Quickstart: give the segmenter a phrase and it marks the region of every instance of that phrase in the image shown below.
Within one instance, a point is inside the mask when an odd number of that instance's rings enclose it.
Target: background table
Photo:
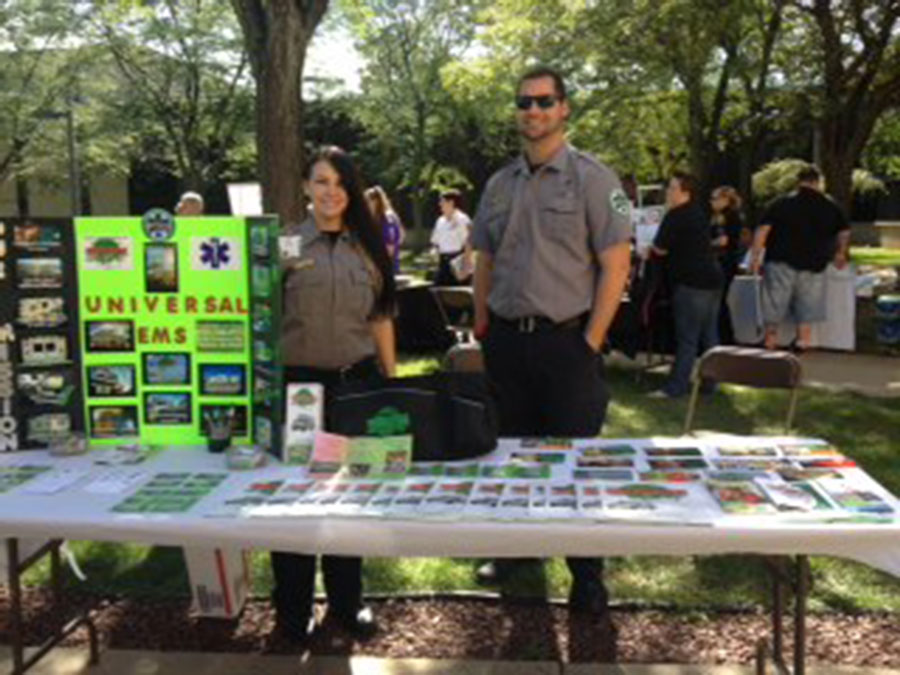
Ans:
[[[812,324],[811,347],[853,351],[856,345],[855,319],[856,315],[855,272],[852,266],[846,266],[840,270],[830,264],[825,270],[826,288],[826,321]],[[759,277],[740,275],[733,279],[729,302],[736,340],[740,343],[754,343],[762,340],[762,334],[756,329],[757,313],[754,297],[755,287],[761,281]],[[778,326],[778,344],[784,346],[789,345],[796,336],[796,323],[788,317]]]

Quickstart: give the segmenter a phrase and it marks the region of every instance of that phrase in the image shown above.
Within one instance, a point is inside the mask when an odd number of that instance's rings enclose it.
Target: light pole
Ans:
[[[66,129],[68,154],[70,191],[70,209],[73,218],[80,215],[81,207],[80,177],[77,159],[74,120],[74,102],[69,99],[69,107],[64,111],[57,111],[53,110],[41,112],[37,115],[43,119],[66,119]]]
[[[80,176],[76,153],[74,121],[74,111],[72,106],[70,105],[66,112],[66,126],[69,166],[70,190],[71,209],[73,218],[81,214],[81,193]]]

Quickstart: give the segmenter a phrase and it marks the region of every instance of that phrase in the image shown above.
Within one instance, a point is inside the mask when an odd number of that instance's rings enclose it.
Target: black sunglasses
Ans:
[[[553,107],[559,99],[553,95],[540,95],[536,96],[520,95],[515,98],[515,106],[520,110],[529,110],[533,104],[537,104],[538,108],[545,110]]]

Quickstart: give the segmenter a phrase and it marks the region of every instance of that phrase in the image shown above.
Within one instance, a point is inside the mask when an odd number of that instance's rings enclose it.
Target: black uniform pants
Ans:
[[[311,615],[314,600],[316,556],[272,551],[271,562],[275,584],[273,602],[278,620],[302,626]],[[362,559],[358,557],[323,555],[320,560],[330,612],[352,617],[362,605]],[[328,388],[345,381],[378,378],[380,374],[374,358],[368,358],[344,370],[327,370],[303,367],[286,367],[284,379],[288,382],[318,382],[324,385],[327,393]]]
[[[487,334],[482,344],[487,374],[497,389],[501,436],[540,437],[591,437],[599,434],[605,418],[609,397],[603,374],[602,356],[594,352],[584,339],[584,319],[553,325],[547,320],[536,322],[511,322],[492,315]],[[599,577],[603,571],[603,558],[581,558],[569,557],[566,561],[574,579],[584,581]]]

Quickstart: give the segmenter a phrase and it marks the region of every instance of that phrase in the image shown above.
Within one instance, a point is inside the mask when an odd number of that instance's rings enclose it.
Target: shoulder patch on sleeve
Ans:
[[[615,188],[610,192],[609,201],[611,209],[616,213],[623,216],[627,216],[630,214],[631,204],[623,189],[619,188]]]

